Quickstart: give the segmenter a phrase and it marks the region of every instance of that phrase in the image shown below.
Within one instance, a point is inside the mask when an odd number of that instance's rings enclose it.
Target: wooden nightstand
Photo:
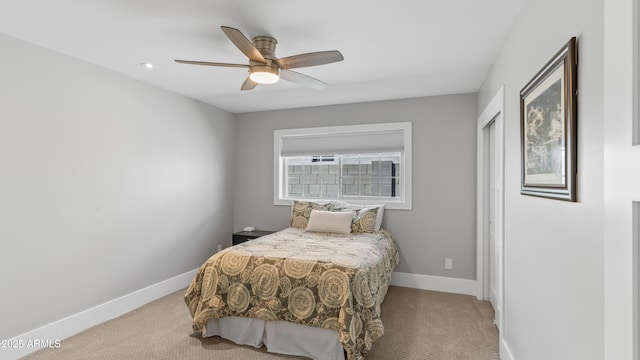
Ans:
[[[236,245],[245,242],[249,240],[255,239],[259,237],[274,233],[274,231],[267,231],[255,230],[253,231],[242,231],[234,233],[233,234],[232,245]]]

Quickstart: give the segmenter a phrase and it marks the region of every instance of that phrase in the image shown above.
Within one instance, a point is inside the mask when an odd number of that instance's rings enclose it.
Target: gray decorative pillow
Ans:
[[[372,208],[364,208],[356,210],[355,214],[352,220],[351,229],[352,232],[371,233],[376,231],[376,221],[378,209],[376,206]],[[349,209],[342,209],[339,211],[353,211],[355,210]]]
[[[377,214],[376,218],[375,231],[380,231],[382,223],[385,205],[384,204],[376,205],[364,205],[352,204],[340,201],[333,201],[335,211],[342,211],[348,209],[357,211],[363,209],[377,208]]]

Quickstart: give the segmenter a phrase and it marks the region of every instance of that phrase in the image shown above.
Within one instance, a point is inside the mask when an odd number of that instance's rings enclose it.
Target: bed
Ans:
[[[348,211],[343,208],[307,203],[308,208],[297,214],[295,208],[303,205],[294,203],[290,227],[270,235],[230,247],[214,255],[203,264],[187,290],[185,300],[193,319],[193,328],[203,336],[221,336],[237,343],[259,347],[265,344],[269,352],[306,356],[315,359],[341,359],[346,354],[348,360],[360,360],[384,331],[380,316],[380,306],[386,294],[392,272],[398,262],[398,253],[392,235],[384,229],[375,230],[375,211],[369,220],[369,231],[358,222],[369,209],[351,209],[350,232],[336,232],[333,219],[328,226],[329,232],[313,231],[313,214]],[[300,214],[306,217],[307,223],[298,218]],[[313,207],[326,206],[319,210]]]

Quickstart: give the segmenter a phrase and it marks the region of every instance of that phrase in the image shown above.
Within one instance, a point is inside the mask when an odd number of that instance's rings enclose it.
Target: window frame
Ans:
[[[290,206],[293,200],[318,201],[339,201],[352,202],[360,204],[385,204],[385,209],[412,210],[412,202],[411,176],[412,170],[412,122],[389,123],[354,125],[292,129],[274,130],[274,179],[273,183],[274,205]],[[403,130],[404,149],[401,153],[400,178],[401,195],[397,198],[381,197],[350,197],[340,196],[336,198],[309,198],[285,197],[286,187],[285,157],[281,157],[282,143],[282,138],[290,136],[303,136],[325,134],[341,134],[371,132],[394,131]]]

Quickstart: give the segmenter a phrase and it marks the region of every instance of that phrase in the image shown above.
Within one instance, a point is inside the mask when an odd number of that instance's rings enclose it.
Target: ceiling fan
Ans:
[[[278,59],[275,55],[275,50],[277,43],[275,38],[267,36],[257,36],[251,41],[238,29],[225,26],[221,26],[222,30],[226,35],[249,59],[249,65],[185,60],[174,60],[179,63],[210,66],[231,67],[248,68],[249,75],[242,85],[240,90],[251,90],[260,84],[274,84],[281,78],[294,83],[315,89],[323,89],[327,84],[314,78],[289,69],[321,65],[340,61],[344,59],[341,53],[337,50],[316,52],[296,55]]]

